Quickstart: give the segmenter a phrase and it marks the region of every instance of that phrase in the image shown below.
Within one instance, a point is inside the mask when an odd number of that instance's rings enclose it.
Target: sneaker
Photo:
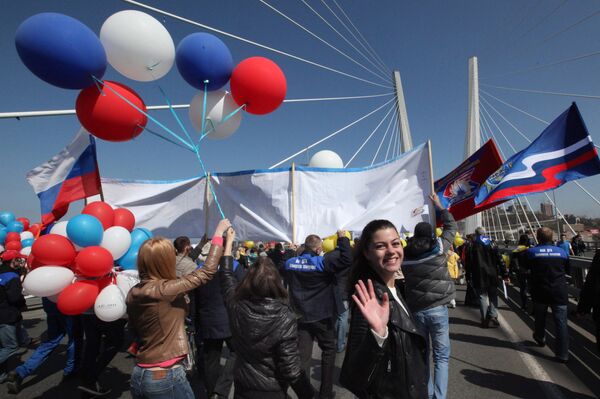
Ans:
[[[481,328],[487,329],[488,327],[489,329],[489,318],[487,318],[481,321]]]
[[[499,327],[500,325],[500,323],[497,317],[492,317],[488,320],[490,320],[490,325],[491,323],[492,327]]]
[[[106,395],[111,392],[111,390],[102,388],[98,383],[99,382],[95,382],[93,383],[84,383],[78,386],[77,389],[85,393],[95,396],[102,396]]]
[[[12,394],[18,394],[21,390],[22,377],[15,371],[12,371],[8,373],[7,384],[8,392]]]
[[[545,339],[542,339],[538,338],[534,333],[533,338],[534,340],[539,347],[544,347],[545,345]]]

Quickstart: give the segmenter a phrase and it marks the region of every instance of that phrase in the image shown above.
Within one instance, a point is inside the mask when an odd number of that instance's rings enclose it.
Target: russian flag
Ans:
[[[517,196],[547,191],[558,187],[569,181],[600,174],[600,161],[598,154],[576,104],[572,103],[571,107],[553,121],[528,147],[509,158],[501,167],[488,177],[475,196],[475,205],[480,206],[488,204],[494,204]]]
[[[43,226],[47,226],[65,215],[71,202],[86,198],[101,193],[101,186],[96,153],[96,147],[94,138],[82,128],[71,143],[52,159],[28,172],[26,179],[33,188],[40,200]]]

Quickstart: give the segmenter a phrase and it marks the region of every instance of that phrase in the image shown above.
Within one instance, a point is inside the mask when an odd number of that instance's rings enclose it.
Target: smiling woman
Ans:
[[[427,387],[424,337],[418,333],[406,305],[401,297],[395,284],[394,275],[400,268],[403,257],[403,249],[399,235],[394,225],[389,220],[373,220],[363,230],[356,251],[350,281],[356,289],[353,300],[351,323],[348,344],[340,378],[341,384],[360,398],[427,398]]]

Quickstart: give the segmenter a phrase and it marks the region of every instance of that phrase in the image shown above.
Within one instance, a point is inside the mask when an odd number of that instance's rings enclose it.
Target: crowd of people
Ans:
[[[228,398],[233,386],[235,398],[285,398],[290,387],[299,399],[333,399],[335,354],[345,352],[339,383],[360,398],[445,398],[448,390],[448,372],[451,350],[448,308],[456,307],[455,283],[467,281],[466,303],[479,306],[481,328],[499,327],[498,294],[510,281],[511,274],[519,285],[523,310],[531,303],[535,321],[533,338],[539,346],[545,346],[545,321],[550,307],[556,324],[555,356],[558,362],[568,362],[567,302],[567,275],[569,249],[552,241],[553,230],[543,227],[536,232],[537,245],[532,245],[530,236],[523,234],[510,257],[510,269],[500,251],[480,226],[460,247],[455,246],[457,224],[435,195],[430,196],[443,228],[438,237],[433,226],[425,221],[416,225],[412,236],[405,242],[392,222],[376,219],[367,224],[359,236],[349,240],[347,232],[339,229],[335,249],[323,255],[323,240],[317,235],[306,236],[303,245],[260,244],[252,248],[235,247],[236,233],[227,218],[219,223],[212,236],[194,247],[186,236],[171,241],[157,236],[146,241],[139,250],[137,264],[140,281],[127,294],[127,318],[105,323],[91,309],[80,316],[61,315],[51,298],[41,298],[48,330],[41,344],[30,338],[22,324],[22,313],[26,307],[21,282],[25,267],[15,251],[4,251],[0,268],[0,382],[7,382],[9,393],[19,393],[24,380],[43,364],[66,336],[68,340],[63,380],[78,379],[82,397],[98,397],[109,393],[110,384],[100,383],[103,372],[130,336],[128,352],[134,357],[129,389],[133,398],[194,398],[189,373],[199,373],[203,391],[209,399]],[[600,250],[595,256],[576,311],[581,315],[593,312],[598,338],[600,327]],[[320,387],[313,387],[310,379],[314,341],[321,350]],[[37,348],[23,363],[9,370],[9,362],[20,346]]]

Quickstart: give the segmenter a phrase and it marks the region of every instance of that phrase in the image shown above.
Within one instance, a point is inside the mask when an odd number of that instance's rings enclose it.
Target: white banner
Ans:
[[[211,174],[211,184],[223,212],[232,222],[241,240],[292,241],[294,225],[296,230],[296,241],[303,242],[308,233],[327,237],[340,228],[359,232],[372,219],[387,219],[393,222],[400,232],[412,232],[416,224],[422,221],[435,222],[429,212],[429,195],[432,187],[428,145],[424,144],[393,160],[367,168],[327,169],[297,166],[293,174],[291,168]],[[171,182],[133,181],[113,179],[102,179],[105,201],[117,207],[126,207],[135,214],[138,227],[147,227],[156,234],[172,238],[181,235],[199,237],[204,233],[205,219],[208,213],[210,235],[220,217],[220,213],[209,191],[209,208],[205,210],[206,179],[204,177]],[[292,184],[295,202],[292,207]]]

